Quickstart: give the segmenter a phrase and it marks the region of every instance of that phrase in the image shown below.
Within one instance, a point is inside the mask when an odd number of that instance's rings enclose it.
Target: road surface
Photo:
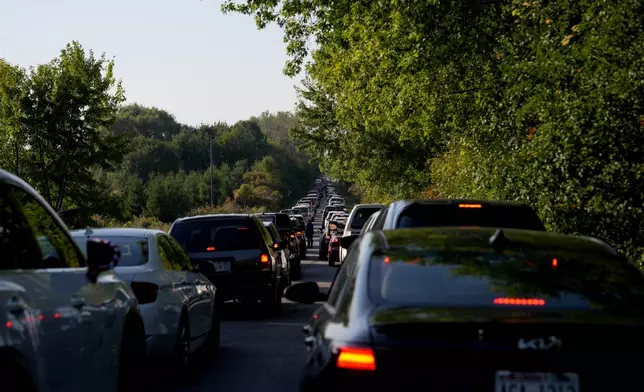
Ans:
[[[204,363],[189,380],[180,382],[171,380],[164,376],[162,371],[151,373],[157,390],[168,391],[203,392],[207,391],[246,392],[290,392],[297,391],[299,374],[305,359],[305,347],[303,341],[302,325],[306,323],[315,308],[321,305],[305,305],[290,302],[284,298],[282,311],[279,316],[264,318],[241,308],[227,305],[222,316],[221,333],[221,349],[216,359],[211,362]],[[318,261],[318,248],[319,230],[321,226],[321,209],[319,209],[314,223],[315,231],[313,247],[308,250],[306,259],[302,263],[302,280],[310,280],[317,281],[323,289],[327,290],[337,269],[329,267],[325,261]]]

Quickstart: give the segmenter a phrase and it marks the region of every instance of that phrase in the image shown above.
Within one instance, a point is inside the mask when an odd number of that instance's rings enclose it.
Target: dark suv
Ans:
[[[288,246],[291,256],[290,263],[292,275],[296,278],[300,276],[301,270],[301,258],[299,246],[295,230],[288,214],[280,213],[261,213],[255,215],[261,220],[265,222],[272,222],[276,227],[280,235],[281,240],[286,242],[286,246]]]
[[[274,243],[264,225],[256,216],[245,214],[226,214],[224,215],[206,215],[179,219],[174,222],[169,232],[184,248],[200,271],[216,285],[219,300],[236,300],[253,303],[260,301],[267,310],[277,310],[281,302],[281,263],[277,251],[280,245]]]

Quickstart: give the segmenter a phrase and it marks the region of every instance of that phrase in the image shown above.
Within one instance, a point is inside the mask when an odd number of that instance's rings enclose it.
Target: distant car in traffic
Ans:
[[[237,300],[254,305],[258,300],[266,312],[276,312],[281,308],[280,273],[281,264],[275,245],[263,223],[256,216],[247,214],[220,214],[216,215],[203,215],[177,219],[172,225],[169,232],[185,250],[203,275],[215,284],[221,300]]]
[[[347,237],[354,234],[358,234],[369,218],[375,213],[381,210],[385,206],[381,204],[356,204],[353,208],[347,219],[345,230],[342,236]],[[339,260],[340,264],[344,259],[346,255],[346,249],[340,248]]]
[[[278,289],[281,293],[284,288],[290,284],[293,278],[291,270],[290,259],[290,252],[288,247],[284,246],[284,242],[280,240],[280,236],[275,225],[271,222],[263,222],[263,223],[270,235],[273,242],[273,247],[276,251],[276,259],[281,266],[279,274],[280,287]]]
[[[194,355],[201,347],[213,352],[219,348],[220,336],[219,310],[216,304],[216,290],[214,285],[193,266],[190,258],[176,240],[164,232],[157,230],[130,228],[117,228],[95,229],[71,231],[72,238],[84,252],[87,241],[94,238],[107,240],[120,247],[121,259],[118,267],[114,269],[119,278],[130,284],[138,300],[147,338],[147,352],[149,356],[174,357],[175,361],[173,368],[181,372],[187,372],[192,365]]]
[[[120,279],[114,271],[120,260],[119,247],[101,239],[89,239],[85,245],[85,255],[72,239],[66,226],[54,211],[32,187],[17,177],[0,169],[0,299],[0,368],[3,392],[44,391],[97,391],[135,390],[146,353],[145,331],[135,294],[129,284]]]
[[[327,295],[313,282],[298,283],[287,288],[285,295],[288,300],[303,303],[325,301],[304,328],[308,352],[301,378],[301,391],[332,391],[378,390],[405,391],[428,390],[453,391],[627,391],[639,382],[638,364],[631,358],[644,350],[644,277],[641,270],[603,242],[592,238],[525,230],[453,227],[369,231],[354,242]]]
[[[293,275],[299,277],[301,273],[301,261],[305,254],[301,254],[298,240],[296,237],[296,231],[293,226],[289,216],[287,214],[275,213],[263,213],[254,214],[264,222],[272,222],[276,227],[280,235],[280,238],[285,241],[290,251],[290,260],[291,270]]]

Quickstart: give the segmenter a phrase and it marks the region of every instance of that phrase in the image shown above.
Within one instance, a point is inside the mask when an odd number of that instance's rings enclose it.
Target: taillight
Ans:
[[[131,286],[139,303],[139,304],[143,304],[152,303],[156,301],[158,292],[158,285],[152,283],[142,282],[131,282]]]
[[[267,254],[262,253],[260,257],[260,265],[265,266],[269,265],[269,260],[270,262],[269,255]]]
[[[301,233],[303,232],[299,231],[295,233],[297,234],[296,235],[300,236],[303,234]]]
[[[459,204],[458,207],[461,208],[482,208],[482,205],[480,204]]]
[[[374,371],[376,367],[375,357],[372,349],[366,348],[358,348],[342,347],[340,350],[336,365],[338,368],[356,370],[361,370]]]
[[[215,251],[215,247],[210,246],[212,247],[208,247],[207,246],[206,251]]]
[[[294,234],[290,234],[289,237],[291,238],[295,238],[295,235]]]
[[[502,305],[535,306],[545,306],[545,300],[537,298],[508,298],[505,297],[501,298],[494,298],[494,304],[498,305]]]

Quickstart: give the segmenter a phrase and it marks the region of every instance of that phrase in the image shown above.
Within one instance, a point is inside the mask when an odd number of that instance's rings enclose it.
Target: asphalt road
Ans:
[[[217,358],[204,364],[187,380],[179,382],[167,380],[158,371],[155,377],[160,385],[157,390],[196,392],[211,391],[242,392],[268,392],[273,391],[286,392],[297,391],[299,374],[305,359],[304,335],[301,328],[308,320],[315,308],[321,305],[306,305],[293,303],[283,298],[283,306],[280,315],[268,318],[259,316],[254,311],[227,304],[223,312],[221,328],[221,348]],[[337,269],[329,267],[325,261],[317,261],[319,231],[322,219],[319,211],[314,222],[315,232],[313,247],[308,250],[306,259],[302,264],[302,280],[317,281],[324,290],[328,289]]]

